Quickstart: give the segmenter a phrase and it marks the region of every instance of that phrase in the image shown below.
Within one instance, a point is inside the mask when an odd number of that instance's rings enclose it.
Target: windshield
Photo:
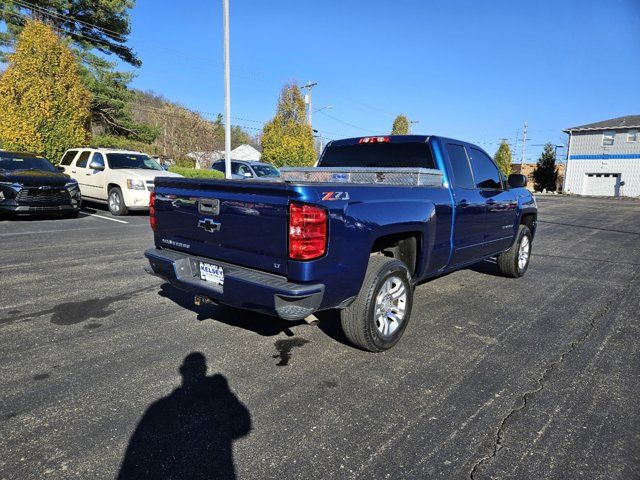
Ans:
[[[42,157],[38,157],[33,155],[7,152],[0,152],[0,170],[38,170],[48,172],[57,172],[56,168],[46,159]]]
[[[364,143],[341,145],[331,145],[326,148],[317,166],[324,167],[394,167],[417,168],[435,168],[433,159],[428,145],[423,142],[404,142],[400,143]]]
[[[274,167],[270,165],[252,165],[252,167],[258,177],[279,177],[279,171]]]
[[[110,153],[106,155],[110,169],[136,169],[163,170],[159,164],[148,156],[143,154],[115,153]]]

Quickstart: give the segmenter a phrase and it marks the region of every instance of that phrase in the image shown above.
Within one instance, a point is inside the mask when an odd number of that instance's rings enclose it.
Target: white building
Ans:
[[[218,151],[202,152],[191,152],[187,154],[188,157],[193,158],[196,162],[196,168],[208,168],[210,165],[219,160],[224,159],[225,155],[225,150],[216,150]],[[258,162],[261,158],[261,152],[256,149],[252,146],[247,144],[243,144],[230,151],[232,160],[254,161]]]
[[[632,115],[570,128],[564,130],[569,136],[569,141],[564,191],[575,194],[603,196],[640,196],[640,115]]]

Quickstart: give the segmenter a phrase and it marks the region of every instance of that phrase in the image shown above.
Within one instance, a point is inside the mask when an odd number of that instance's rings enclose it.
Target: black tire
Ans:
[[[532,237],[530,229],[525,225],[520,225],[515,239],[509,250],[498,255],[497,260],[497,264],[499,272],[506,277],[515,278],[522,277],[526,272],[528,268],[531,256]],[[529,248],[527,257],[524,266],[520,266],[519,260],[520,254],[520,248],[525,238],[527,239]]]
[[[381,352],[392,347],[398,342],[405,330],[410,319],[413,297],[413,287],[410,273],[407,267],[402,261],[380,255],[374,255],[370,257],[362,287],[358,295],[351,305],[340,311],[342,330],[349,341],[354,345],[370,352]],[[406,290],[406,296],[404,312],[404,318],[390,335],[385,336],[378,330],[378,321],[373,313],[376,307],[376,299],[381,289],[392,276],[399,279]]]
[[[128,210],[127,206],[125,204],[121,189],[118,187],[114,187],[109,190],[108,203],[108,208],[112,215],[117,216],[122,216],[127,214]],[[112,200],[112,196],[114,196],[113,201]]]

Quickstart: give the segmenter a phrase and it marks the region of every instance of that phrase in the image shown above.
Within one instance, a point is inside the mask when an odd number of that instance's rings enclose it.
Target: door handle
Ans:
[[[457,205],[461,208],[465,208],[471,205],[470,204],[466,199],[462,199],[464,200],[460,200]]]

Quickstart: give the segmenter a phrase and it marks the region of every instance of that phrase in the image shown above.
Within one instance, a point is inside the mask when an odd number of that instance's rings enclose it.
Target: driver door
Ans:
[[[85,182],[87,187],[87,191],[91,192],[88,196],[101,200],[107,200],[106,181],[105,168],[106,168],[104,156],[99,152],[94,152],[87,165],[85,172]]]

